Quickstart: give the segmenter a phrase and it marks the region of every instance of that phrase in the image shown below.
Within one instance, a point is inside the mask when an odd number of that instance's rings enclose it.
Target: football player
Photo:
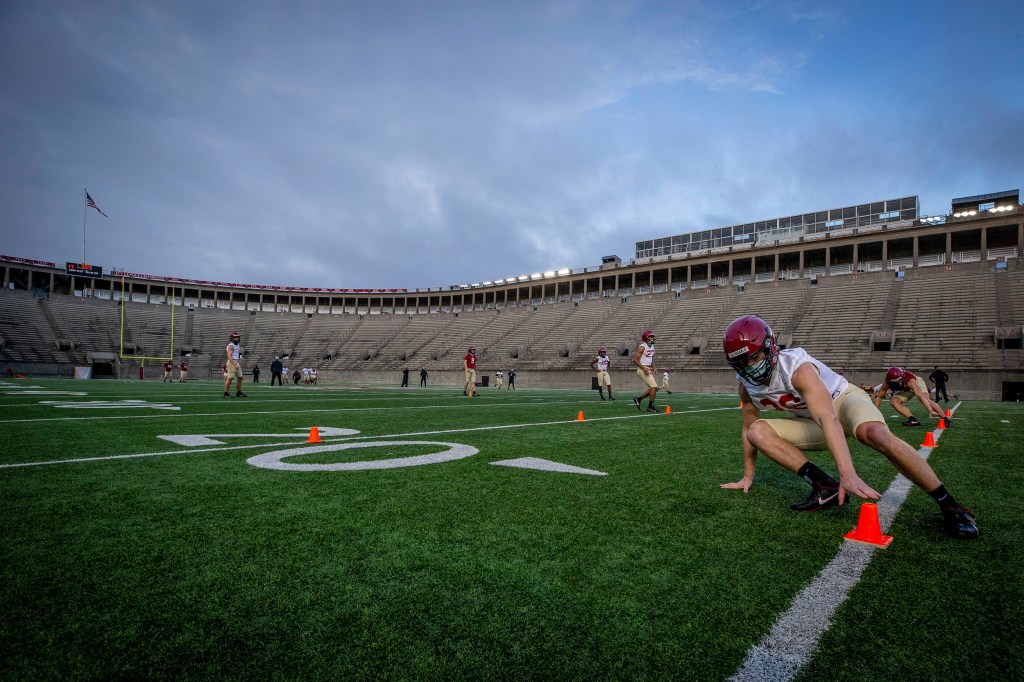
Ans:
[[[647,412],[657,412],[654,403],[657,392],[656,368],[654,364],[655,346],[655,333],[651,330],[644,330],[641,334],[641,342],[638,346],[633,357],[633,364],[637,367],[636,371],[642,382],[647,386],[647,390],[639,396],[634,398],[633,401],[638,410],[642,412],[641,403],[644,398],[648,398]]]
[[[608,400],[615,400],[612,396],[612,386],[608,370],[610,363],[606,348],[602,346],[598,350],[597,357],[591,361],[590,366],[596,373],[598,384],[598,390],[602,401],[605,401],[604,393],[602,387],[607,386]]]
[[[744,316],[732,322],[726,330],[723,345],[727,363],[736,371],[743,421],[741,436],[744,462],[744,474],[740,481],[722,484],[722,488],[748,490],[753,484],[758,450],[778,464],[804,478],[812,487],[809,498],[790,507],[797,511],[816,511],[843,503],[849,494],[873,500],[881,496],[857,476],[846,439],[847,434],[886,456],[898,471],[929,494],[940,507],[945,532],[957,538],[976,538],[979,534],[974,514],[954,499],[928,464],[913,447],[890,432],[882,415],[866,393],[799,348],[779,349],[771,328],[760,317]],[[809,461],[802,451],[828,449],[839,471],[839,482]],[[796,419],[760,419],[761,408],[789,411]]]
[[[915,397],[927,408],[931,417],[939,417],[943,419],[947,428],[951,426],[951,419],[945,417],[941,407],[931,399],[928,389],[923,379],[907,370],[895,366],[888,369],[883,384],[893,393],[889,403],[898,413],[905,417],[904,426],[916,426],[921,425],[919,421],[904,404]],[[883,397],[882,392],[877,392],[875,396],[875,406],[879,408]]]
[[[477,359],[475,355],[475,347],[471,346],[467,349],[467,353],[464,357],[464,369],[465,373],[464,394],[469,397],[473,397],[476,380],[476,363]]]
[[[248,397],[241,390],[243,375],[240,365],[240,335],[238,331],[229,333],[229,342],[226,347],[226,361],[224,367],[225,378],[224,385],[224,397],[231,397],[229,391],[232,378],[236,379],[236,390],[235,397],[242,398]]]

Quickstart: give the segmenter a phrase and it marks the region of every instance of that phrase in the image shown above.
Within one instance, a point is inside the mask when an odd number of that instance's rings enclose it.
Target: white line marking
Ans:
[[[867,567],[877,548],[861,543],[844,542],[835,558],[795,597],[791,606],[776,622],[761,642],[750,649],[744,662],[730,680],[738,682],[790,682],[810,659],[820,638],[828,630],[833,615],[846,599],[849,593]],[[877,503],[881,530],[887,532],[913,485],[909,480],[899,474]],[[921,447],[918,452],[925,461],[934,448]],[[945,431],[936,429],[933,433],[936,443]]]
[[[560,463],[539,458],[529,457],[515,459],[491,462],[492,465],[529,469],[552,472],[580,474],[584,475],[603,476],[609,475],[607,473]]]
[[[250,434],[246,433],[226,434],[165,435],[159,435],[157,438],[188,447],[215,445],[224,445],[223,441],[215,440],[221,438],[290,438],[307,436],[311,427],[297,427],[297,429],[307,433],[285,434]],[[318,428],[320,437],[335,436],[346,436],[358,434],[359,430],[331,427]]]

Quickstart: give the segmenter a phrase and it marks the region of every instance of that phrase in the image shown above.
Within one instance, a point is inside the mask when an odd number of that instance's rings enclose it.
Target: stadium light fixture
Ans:
[[[530,274],[530,279],[533,280],[537,280],[542,279],[543,275],[540,273],[535,273],[531,275]]]
[[[557,273],[560,276],[564,276],[570,274],[570,269],[566,268],[565,268],[558,270]]]
[[[550,278],[555,276],[556,275],[555,271],[547,271],[542,274],[546,278]]]

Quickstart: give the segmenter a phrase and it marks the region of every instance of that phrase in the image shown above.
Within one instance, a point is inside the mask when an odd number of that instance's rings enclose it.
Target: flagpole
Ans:
[[[87,213],[87,199],[83,201],[83,249],[82,264],[86,263],[86,235]],[[83,189],[83,191],[87,197],[88,196],[87,189]]]

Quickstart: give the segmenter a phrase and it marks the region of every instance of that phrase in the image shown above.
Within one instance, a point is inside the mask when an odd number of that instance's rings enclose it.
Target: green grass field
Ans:
[[[638,415],[631,385],[609,404],[590,391],[483,389],[480,398],[466,399],[457,388],[274,387],[246,384],[249,399],[223,399],[217,383],[29,380],[0,383],[0,488],[2,495],[0,674],[4,679],[158,678],[249,679],[724,679],[731,676],[796,596],[836,555],[856,520],[859,502],[819,514],[796,514],[787,507],[807,494],[806,483],[762,458],[754,488],[747,494],[718,488],[742,475],[736,396],[660,395],[674,414]],[[1024,406],[1008,403],[963,403],[929,460],[952,493],[976,511],[983,537],[972,543],[943,536],[935,503],[915,488],[888,531],[896,540],[873,557],[797,680],[1024,679],[1021,501]],[[401,468],[297,471],[253,467],[250,457],[302,447],[311,427],[358,430],[355,436],[324,435],[322,445],[384,441],[378,445],[288,456],[283,463],[325,465],[420,457],[465,444],[479,451],[462,459]],[[883,457],[853,442],[854,460],[863,479],[882,492],[896,476]],[[492,465],[526,456],[600,472],[602,476]],[[182,445],[158,436],[225,435],[206,445]],[[926,431],[889,424],[917,447]],[[834,473],[827,453],[811,457]],[[396,441],[425,441],[442,445],[388,445]]]

